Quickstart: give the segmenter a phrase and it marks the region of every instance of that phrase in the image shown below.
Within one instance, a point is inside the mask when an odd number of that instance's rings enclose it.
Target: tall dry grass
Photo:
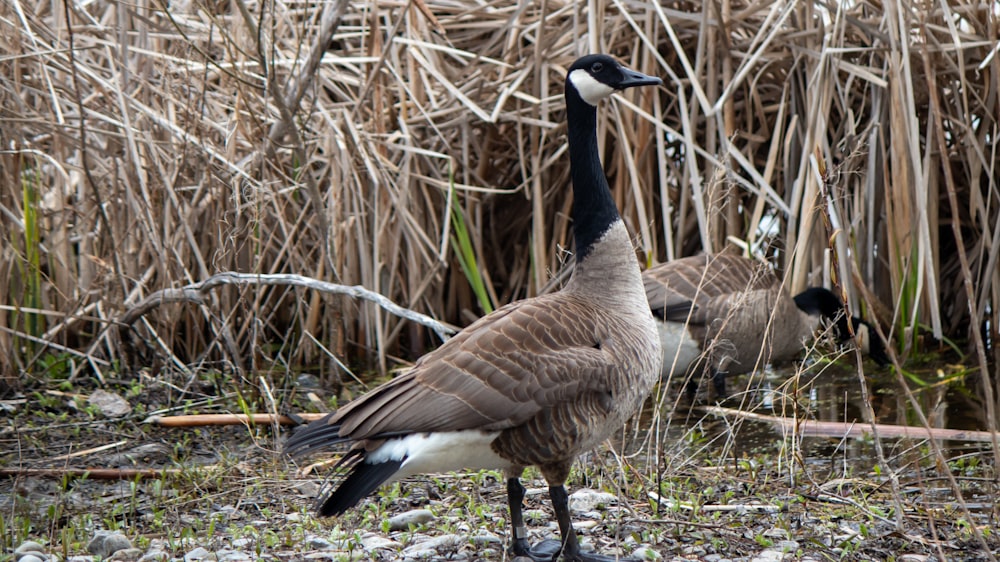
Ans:
[[[645,263],[734,246],[771,262],[785,274],[791,291],[832,278],[854,311],[875,319],[904,361],[930,336],[957,340],[979,370],[986,428],[996,430],[996,345],[1000,320],[1000,154],[1000,32],[996,2],[839,3],[771,2],[451,2],[444,0],[316,3],[177,0],[71,3],[6,0],[0,6],[0,233],[0,372],[7,389],[26,376],[132,377],[147,372],[195,374],[209,367],[256,382],[261,370],[281,377],[304,367],[336,380],[359,368],[384,370],[438,342],[430,331],[367,301],[286,285],[227,284],[188,302],[165,303],[126,326],[127,312],[155,292],[194,284],[220,272],[297,274],[368,289],[414,311],[460,326],[493,306],[549,290],[563,281],[572,242],[562,94],[563,69],[583,52],[609,51],[637,70],[665,77],[666,88],[624,93],[602,111],[599,132],[611,188]],[[657,423],[649,434],[650,457],[672,463],[665,426]],[[939,467],[947,464],[932,443]]]
[[[578,2],[498,3],[429,1],[332,3],[158,1],[66,3],[10,1],[0,4],[0,219],[6,240],[0,262],[0,369],[8,378],[55,369],[104,373],[150,367],[193,370],[206,365],[245,373],[306,367],[339,376],[342,366],[389,368],[395,357],[411,358],[435,341],[427,331],[367,303],[284,286],[226,288],[199,304],[166,304],[130,329],[116,329],[115,319],[150,292],[203,280],[214,272],[295,273],[369,289],[412,309],[461,326],[482,312],[485,299],[497,304],[545,291],[565,268],[571,239],[561,91],[564,68],[579,54],[609,51],[641,71],[666,77],[665,89],[622,95],[603,114],[600,133],[613,192],[646,262],[738,245],[785,270],[792,290],[833,277],[855,310],[875,318],[905,359],[925,333],[964,341],[983,372],[1000,317],[998,182],[998,15],[995,5],[972,2],[889,4]],[[468,256],[483,279],[478,298],[456,258],[456,225],[468,233]]]

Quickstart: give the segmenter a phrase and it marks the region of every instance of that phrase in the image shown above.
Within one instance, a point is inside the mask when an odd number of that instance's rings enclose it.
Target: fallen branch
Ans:
[[[830,437],[840,438],[844,437],[861,438],[872,434],[872,425],[850,422],[827,422],[812,420],[804,420],[767,415],[727,408],[711,406],[701,406],[700,410],[716,416],[732,416],[772,424],[786,431],[794,431],[803,436]],[[939,439],[960,441],[983,442],[992,442],[993,433],[986,431],[960,430],[884,424],[875,424],[875,430],[881,438]]]
[[[61,461],[88,455],[114,448],[119,447],[127,443],[127,440],[122,440],[117,442],[104,445],[54,457],[47,459],[46,462]]]
[[[226,425],[274,424],[275,416],[271,414],[194,414],[192,415],[166,416],[152,416],[146,419],[144,423],[154,424],[164,427],[189,427]],[[277,421],[281,425],[297,425],[304,421],[312,421],[320,419],[328,414],[320,413],[303,413],[293,416],[302,421],[294,420],[292,416],[279,415]]]
[[[124,325],[131,325],[154,309],[164,304],[177,303],[191,303],[204,304],[204,295],[219,286],[228,285],[264,285],[299,286],[327,293],[340,294],[373,302],[392,314],[418,323],[431,329],[444,341],[457,330],[424,314],[401,307],[384,296],[360,286],[348,286],[326,282],[296,274],[252,274],[233,272],[220,272],[203,281],[178,288],[162,289],[151,294],[141,301],[124,312],[117,321]]]
[[[718,504],[696,505],[692,502],[682,501],[678,501],[671,498],[666,498],[655,492],[651,491],[647,493],[649,498],[656,502],[662,507],[673,510],[681,510],[707,512],[727,512],[750,513],[778,513],[787,509],[779,505],[761,504]]]
[[[151,478],[159,478],[164,476],[181,474],[181,469],[118,469],[96,468],[2,468],[0,472],[0,477],[70,478],[87,478],[95,480],[127,480]]]

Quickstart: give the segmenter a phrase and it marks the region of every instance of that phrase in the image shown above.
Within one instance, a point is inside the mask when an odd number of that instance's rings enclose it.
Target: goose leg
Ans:
[[[725,401],[727,397],[726,392],[726,378],[727,372],[720,370],[714,370],[712,378],[713,385],[716,393],[716,401],[721,402]]]
[[[527,542],[522,506],[525,490],[517,476],[507,478],[507,490],[511,521],[512,536],[511,551],[514,557],[526,557],[536,562],[552,562],[557,558],[562,544],[555,540],[544,540],[533,547]]]
[[[568,495],[564,485],[549,487],[550,496],[559,526],[563,543],[562,553],[564,561],[571,562],[638,562],[636,558],[604,555],[594,552],[581,552],[579,543],[576,533],[572,525],[568,504]]]
[[[726,388],[726,381],[727,371],[713,369],[711,378],[715,394],[715,401],[719,402],[723,402],[727,399]],[[697,397],[697,393],[699,386],[698,382],[693,375],[687,381],[685,389],[689,403],[695,404]]]
[[[695,405],[697,396],[697,392],[699,385],[694,375],[690,375],[685,385],[685,389],[689,404]]]

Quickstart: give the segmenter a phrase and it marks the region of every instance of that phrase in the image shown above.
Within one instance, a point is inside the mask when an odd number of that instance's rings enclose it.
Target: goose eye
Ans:
[[[591,68],[592,72],[597,73],[601,72],[603,69],[603,64],[599,62],[594,62],[596,63],[593,63]]]

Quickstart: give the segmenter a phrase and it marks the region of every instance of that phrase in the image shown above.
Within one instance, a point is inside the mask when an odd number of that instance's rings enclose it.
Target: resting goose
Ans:
[[[537,560],[552,560],[561,553],[566,560],[597,561],[609,559],[591,552],[582,552],[571,524],[565,483],[575,458],[604,441],[637,411],[659,376],[661,355],[654,321],[648,305],[630,237],[618,213],[599,159],[596,131],[597,102],[624,88],[661,84],[662,80],[627,69],[606,54],[581,57],[569,68],[565,88],[570,164],[574,199],[572,211],[576,268],[563,290],[509,304],[471,324],[440,347],[420,358],[411,370],[295,433],[284,447],[295,458],[346,443],[350,448],[335,466],[333,483],[318,501],[318,513],[328,516],[342,514],[383,484],[412,475],[466,469],[503,469],[506,475],[512,534],[511,553]],[[544,541],[533,548],[528,544],[522,509],[524,490],[519,478],[527,466],[536,466],[546,478],[562,541]]]
[[[846,341],[850,337],[843,303],[828,289],[813,287],[791,297],[775,274],[765,264],[737,255],[690,256],[655,266],[643,272],[643,279],[650,307],[657,321],[664,358],[660,379],[666,380],[672,372],[695,374],[691,372],[698,365],[708,367],[718,400],[726,398],[725,375],[749,372],[757,364],[762,348],[764,363],[785,361],[796,357],[815,334],[823,317],[831,321],[838,341]],[[881,365],[889,363],[884,347],[867,323],[854,316],[851,320],[859,347]],[[687,386],[688,397],[693,401],[697,388],[697,376],[691,376]]]

